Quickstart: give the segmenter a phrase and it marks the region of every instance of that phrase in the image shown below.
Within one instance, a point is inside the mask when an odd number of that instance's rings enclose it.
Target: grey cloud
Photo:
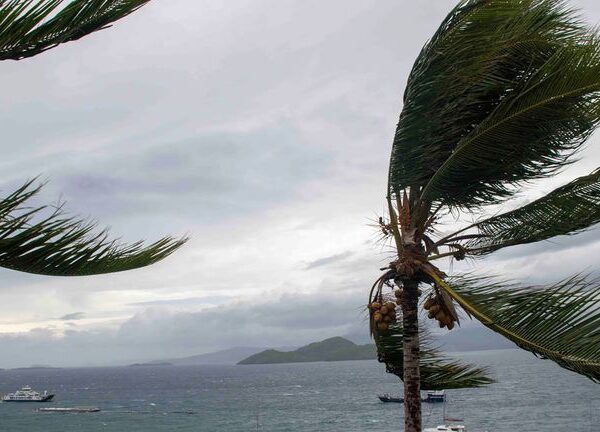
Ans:
[[[119,331],[119,338],[133,341],[137,344],[155,344],[157,335],[164,340],[160,342],[180,349],[189,349],[190,343],[196,343],[202,346],[220,348],[248,343],[258,346],[271,343],[276,340],[278,345],[293,345],[298,341],[308,341],[322,334],[344,334],[364,323],[364,312],[360,308],[362,298],[354,296],[337,296],[329,294],[311,295],[289,294],[275,300],[266,300],[262,303],[254,305],[236,304],[207,309],[200,312],[178,313],[169,313],[159,309],[150,309],[138,314],[122,325]],[[193,342],[189,339],[193,336]]]
[[[211,304],[215,305],[232,298],[230,296],[220,295],[210,295],[212,296],[194,297],[190,297],[174,299],[157,300],[149,301],[128,303],[127,306],[138,307],[172,306],[193,306]]]
[[[178,221],[192,220],[196,223],[211,223],[257,212],[275,204],[280,205],[293,197],[298,187],[323,175],[331,159],[326,150],[307,143],[291,128],[279,126],[242,134],[199,135],[193,138],[153,145],[141,154],[139,150],[118,151],[98,159],[76,164],[62,163],[60,167],[62,175],[49,185],[48,192],[63,193],[70,209],[102,220],[120,218],[132,234],[156,226],[174,226]],[[132,216],[143,219],[143,223],[128,224],[126,220]]]
[[[173,313],[160,308],[151,308],[139,313],[124,323],[116,333],[108,330],[80,330],[73,328],[62,334],[52,327],[35,329],[25,333],[0,335],[0,345],[12,355],[4,359],[0,367],[11,367],[28,365],[35,356],[43,356],[46,363],[56,366],[74,366],[124,364],[135,361],[192,355],[235,346],[294,346],[337,335],[366,333],[364,313],[360,307],[360,297],[327,295],[303,295],[291,294],[257,305],[234,304],[226,307],[212,308],[193,313]]]
[[[338,262],[350,257],[354,254],[352,251],[347,251],[342,253],[318,259],[310,262],[306,265],[305,269],[308,270],[319,267]]]
[[[87,315],[83,312],[76,312],[74,313],[66,314],[59,318],[59,320],[68,321],[74,321],[84,319]]]

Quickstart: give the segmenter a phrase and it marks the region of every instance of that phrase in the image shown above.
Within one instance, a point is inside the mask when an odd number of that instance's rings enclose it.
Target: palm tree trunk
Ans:
[[[418,282],[414,280],[403,280],[403,298],[402,305],[403,327],[403,365],[404,369],[403,373],[404,381],[404,415],[405,427],[404,432],[422,432],[420,382],[419,359],[420,346],[419,345],[418,322]]]

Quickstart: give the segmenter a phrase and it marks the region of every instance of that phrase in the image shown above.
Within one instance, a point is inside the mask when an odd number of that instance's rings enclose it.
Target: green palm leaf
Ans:
[[[36,55],[62,43],[76,40],[88,34],[108,27],[112,23],[128,15],[146,4],[150,0],[72,0],[68,3],[64,0],[5,0],[0,2],[0,60],[18,60]]]
[[[431,345],[428,335],[422,331],[420,337],[421,344],[420,357],[421,390],[434,390],[468,388],[477,388],[495,382],[487,376],[487,371],[483,368],[479,368],[453,360],[442,354],[439,350]],[[375,341],[380,362],[385,363],[387,372],[397,375],[402,381],[403,377],[403,337],[401,325],[394,325],[388,331],[375,334]]]
[[[513,211],[498,215],[476,223],[446,238],[444,242],[458,242],[462,238],[467,239],[464,243],[465,252],[474,255],[484,255],[504,247],[535,242],[561,235],[575,234],[600,222],[600,170],[596,170],[588,176],[580,177],[568,184],[558,188],[545,196]],[[476,230],[476,234],[470,234],[471,229]]]
[[[488,277],[456,277],[449,283],[432,274],[433,279],[443,289],[467,312],[487,327],[511,340],[521,348],[531,352],[541,358],[552,360],[560,366],[590,378],[596,382],[600,382],[600,317],[598,281],[590,281],[583,277],[576,276],[548,287],[528,286],[520,286],[504,282]]]
[[[94,224],[65,216],[61,208],[55,208],[48,214],[44,215],[49,208],[45,206],[32,208],[25,206],[26,201],[38,193],[41,187],[33,187],[30,181],[5,198],[0,201],[0,267],[31,273],[55,276],[81,276],[124,271],[150,265],[168,256],[185,243],[187,238],[177,239],[165,237],[149,245],[139,242],[128,245],[119,244],[116,240],[109,240],[107,230],[96,232]]]
[[[513,184],[549,174],[564,166],[600,121],[600,110],[597,99],[600,88],[600,43],[589,35],[574,13],[559,0],[513,0],[493,1],[469,0],[461,2],[451,13],[417,59],[407,85],[404,104],[393,145],[390,167],[390,188],[396,193],[408,187],[421,191],[421,199],[426,202],[442,202],[451,206],[469,207],[495,202],[514,193]]]

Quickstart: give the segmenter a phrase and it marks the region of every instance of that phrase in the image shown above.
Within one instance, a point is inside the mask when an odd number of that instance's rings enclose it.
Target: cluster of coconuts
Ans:
[[[440,328],[447,327],[449,331],[454,328],[455,319],[445,306],[443,298],[438,294],[429,297],[425,302],[423,306],[428,312],[428,317],[431,319],[436,319],[439,323]]]
[[[389,301],[383,304],[376,301],[370,304],[369,307],[370,308],[375,326],[378,331],[387,331],[390,324],[393,324],[397,322],[396,313],[395,309],[397,305],[393,302]]]

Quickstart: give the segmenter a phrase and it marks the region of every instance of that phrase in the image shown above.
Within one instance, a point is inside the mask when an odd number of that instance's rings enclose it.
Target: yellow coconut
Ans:
[[[378,310],[382,307],[381,306],[379,303],[375,302],[374,302],[369,305],[369,306],[371,310]]]
[[[381,322],[383,318],[383,315],[381,313],[377,312],[375,314],[374,312],[373,318],[375,322]]]

